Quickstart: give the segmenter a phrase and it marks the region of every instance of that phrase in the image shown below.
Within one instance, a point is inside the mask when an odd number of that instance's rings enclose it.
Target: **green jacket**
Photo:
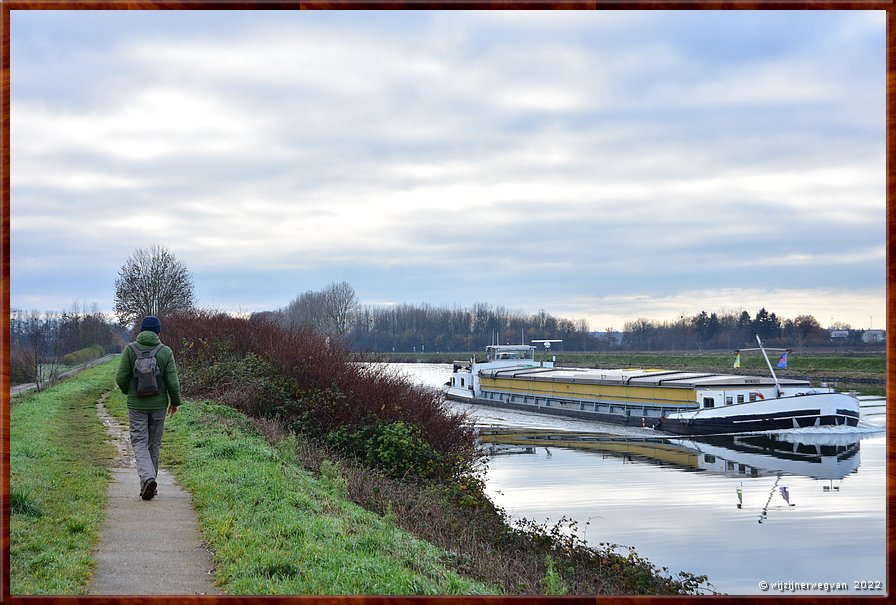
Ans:
[[[167,346],[163,345],[157,353],[156,357],[163,380],[164,388],[160,394],[152,397],[140,398],[136,396],[136,388],[133,378],[133,369],[136,357],[130,347],[126,347],[121,355],[119,367],[116,376],[116,382],[122,393],[127,394],[127,404],[129,408],[142,410],[167,409],[169,402],[169,396],[171,405],[176,407],[181,405],[179,380],[172,350]],[[139,350],[150,350],[161,342],[159,336],[153,331],[142,331],[137,336],[136,343]]]

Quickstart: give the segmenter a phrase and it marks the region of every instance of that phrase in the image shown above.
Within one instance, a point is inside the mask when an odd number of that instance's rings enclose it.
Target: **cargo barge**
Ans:
[[[742,349],[737,352],[760,350],[769,366],[770,376],[693,372],[663,369],[605,369],[556,367],[554,361],[535,360],[535,345],[491,345],[486,348],[486,361],[455,361],[445,397],[456,401],[654,428],[672,433],[689,435],[751,432],[837,425],[857,426],[859,418],[859,399],[826,387],[815,387],[805,380],[777,378],[766,353],[758,337],[759,349]],[[531,341],[545,343],[547,353],[551,341]]]

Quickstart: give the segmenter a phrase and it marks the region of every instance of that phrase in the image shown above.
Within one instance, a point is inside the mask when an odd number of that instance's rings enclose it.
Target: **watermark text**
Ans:
[[[874,581],[862,580],[864,581],[840,582],[835,582],[831,581],[823,582],[810,582],[778,581],[774,582],[760,581],[759,586],[760,590],[764,592],[771,591],[783,593],[812,592],[834,592],[854,590],[855,591],[884,591],[884,585],[882,581]]]

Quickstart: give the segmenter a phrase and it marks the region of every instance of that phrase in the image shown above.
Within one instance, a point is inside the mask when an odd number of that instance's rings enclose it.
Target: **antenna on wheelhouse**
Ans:
[[[558,340],[532,340],[531,343],[543,343],[544,347],[542,358],[540,363],[543,367],[545,358],[547,353],[551,347],[551,343],[560,343],[564,341]]]

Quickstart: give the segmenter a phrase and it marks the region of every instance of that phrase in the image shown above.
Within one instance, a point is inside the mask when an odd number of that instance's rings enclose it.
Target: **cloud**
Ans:
[[[72,14],[74,29],[53,15],[25,14],[13,19],[12,194],[13,297],[39,286],[20,271],[48,254],[94,256],[89,265],[108,276],[134,248],[161,242],[211,282],[196,286],[219,302],[239,291],[215,280],[241,274],[246,284],[276,283],[252,304],[276,308],[305,289],[348,278],[363,298],[415,302],[515,301],[554,312],[568,300],[590,300],[598,283],[607,296],[645,293],[656,301],[706,289],[816,288],[835,270],[845,288],[880,292],[882,305],[884,196],[883,78],[875,63],[883,52],[883,19],[848,14],[722,13],[505,14],[459,13],[269,14],[221,12],[202,20],[186,14],[114,15]]]

